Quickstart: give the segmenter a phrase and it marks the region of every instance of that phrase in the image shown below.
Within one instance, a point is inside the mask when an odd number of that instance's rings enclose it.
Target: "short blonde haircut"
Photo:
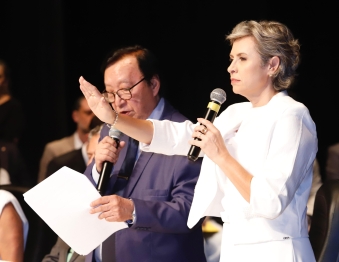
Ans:
[[[261,57],[263,66],[267,64],[270,58],[276,56],[280,58],[280,63],[278,69],[272,77],[273,79],[273,87],[278,91],[288,89],[294,81],[296,74],[296,70],[299,64],[300,58],[300,45],[297,39],[294,38],[290,30],[282,23],[274,21],[259,21],[259,22],[251,20],[252,21],[245,21],[241,22],[235,26],[230,34],[226,36],[226,40],[229,40],[231,45],[233,45],[234,41],[240,38],[248,36],[252,36],[255,40],[257,44],[257,50]]]

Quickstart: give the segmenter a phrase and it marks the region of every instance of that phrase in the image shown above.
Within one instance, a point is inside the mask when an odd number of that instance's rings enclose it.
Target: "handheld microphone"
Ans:
[[[111,172],[112,172],[113,167],[113,163],[106,161],[103,164],[102,170],[100,174],[97,186],[97,191],[101,194],[99,195],[103,195],[107,188]],[[111,127],[109,131],[109,136],[113,139],[114,139],[117,144],[116,148],[120,147],[119,146],[121,134],[123,133],[113,127]]]
[[[205,115],[204,119],[209,120],[212,124],[220,108],[222,103],[226,102],[226,94],[224,90],[219,88],[218,88],[216,89],[215,89],[211,92],[210,97],[211,101],[209,103],[207,107],[206,115]],[[196,161],[198,159],[201,149],[200,147],[192,145],[188,153],[188,159],[192,161]],[[200,139],[196,137],[194,140],[199,140],[200,142]]]

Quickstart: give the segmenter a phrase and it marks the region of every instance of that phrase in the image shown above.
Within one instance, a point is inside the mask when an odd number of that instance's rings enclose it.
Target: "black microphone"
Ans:
[[[204,119],[208,119],[212,124],[220,108],[222,103],[226,102],[226,94],[224,90],[219,88],[218,88],[216,89],[215,89],[211,92],[210,97],[211,101],[209,103],[207,107],[207,111],[205,116]],[[201,148],[197,146],[192,145],[188,153],[188,159],[192,161],[196,161],[197,160],[201,150]],[[197,136],[194,140],[200,140]]]
[[[105,161],[103,164],[102,170],[100,174],[97,186],[97,191],[102,195],[103,195],[107,188],[111,172],[112,172],[113,167],[113,163],[111,162]],[[109,136],[113,139],[114,139],[117,144],[116,148],[120,147],[119,146],[121,134],[123,133],[113,127],[111,127],[109,131]]]

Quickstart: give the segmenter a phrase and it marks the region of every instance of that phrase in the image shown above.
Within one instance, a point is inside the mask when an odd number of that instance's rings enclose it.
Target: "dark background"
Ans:
[[[166,96],[172,104],[193,121],[204,114],[210,92],[216,88],[223,88],[227,94],[227,101],[222,105],[222,110],[232,103],[245,101],[243,97],[233,94],[227,71],[230,47],[224,38],[237,23],[243,20],[275,20],[285,23],[300,41],[302,57],[301,64],[298,70],[299,75],[292,90],[296,99],[307,106],[317,126],[319,145],[318,157],[323,177],[327,146],[339,141],[338,112],[337,91],[339,87],[336,80],[338,68],[338,58],[337,37],[339,24],[336,18],[338,14],[337,1],[318,1],[301,4],[296,1],[166,1],[63,1],[51,0],[45,1],[1,0],[0,5],[0,57],[8,62],[12,70],[12,93],[23,105],[26,117],[26,128],[20,146],[26,159],[34,182],[37,176],[39,161],[46,143],[73,133],[75,126],[71,119],[71,106],[76,97],[80,94],[78,80],[81,75],[100,89],[104,89],[100,69],[101,63],[106,54],[113,48],[128,44],[140,44],[152,50],[160,59],[164,73],[162,81],[166,88]]]

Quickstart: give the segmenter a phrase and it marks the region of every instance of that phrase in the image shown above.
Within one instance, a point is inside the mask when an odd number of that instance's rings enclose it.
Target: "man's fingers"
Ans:
[[[95,207],[105,204],[109,203],[109,199],[106,197],[100,197],[100,198],[94,201],[90,204],[91,207]]]

